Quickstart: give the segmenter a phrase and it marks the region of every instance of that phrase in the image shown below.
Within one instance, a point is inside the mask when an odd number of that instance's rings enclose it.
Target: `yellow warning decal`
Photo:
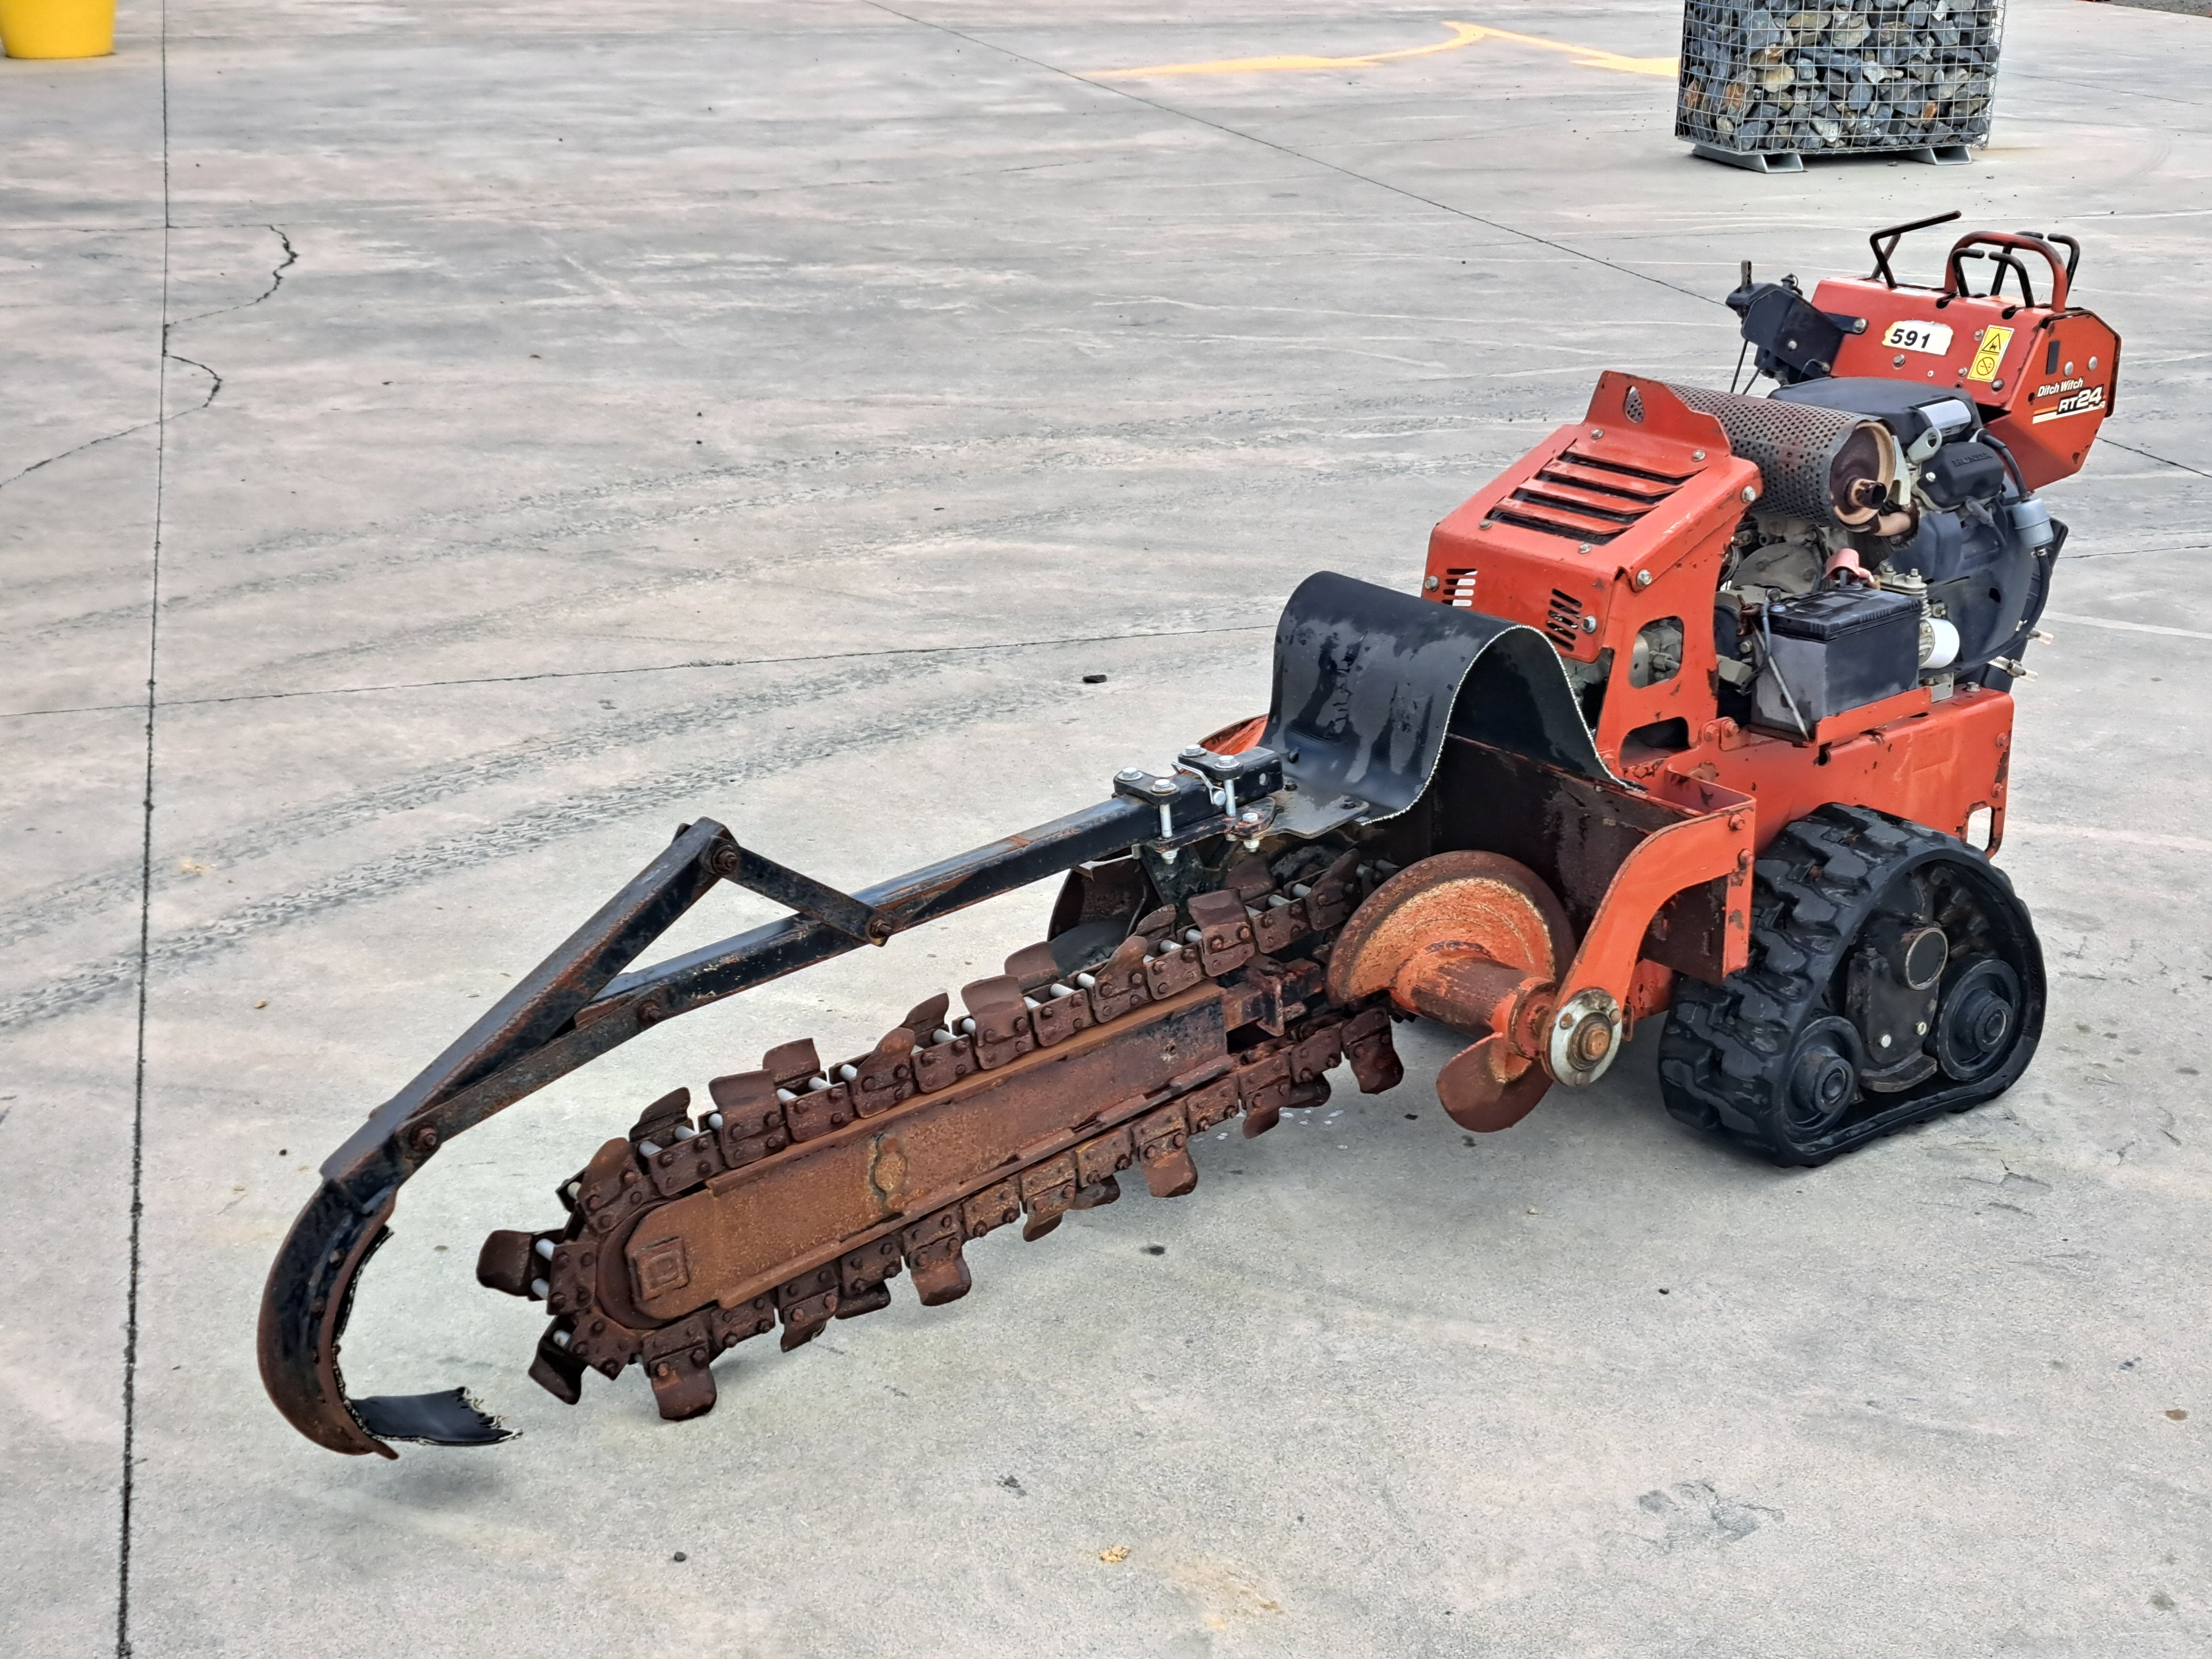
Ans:
[[[1970,381],[1990,381],[1995,378],[2002,366],[2005,354],[2014,331],[2012,328],[1991,326],[1984,330],[1966,377]]]

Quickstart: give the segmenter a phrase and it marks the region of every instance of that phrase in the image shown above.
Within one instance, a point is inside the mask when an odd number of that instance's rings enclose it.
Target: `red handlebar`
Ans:
[[[1947,258],[1947,293],[1963,296],[1971,293],[1965,276],[1964,260],[1967,258],[1992,258],[2000,262],[1999,274],[1991,293],[2002,283],[2003,269],[2012,269],[2020,278],[2024,304],[2034,304],[2025,267],[2013,256],[2012,249],[2041,255],[2050,266],[2052,289],[2047,308],[2058,312],[2066,309],[2072,263],[2050,241],[2039,237],[2001,232],[1977,232],[1959,239]],[[1987,255],[1974,251],[1984,245],[2000,251]]]

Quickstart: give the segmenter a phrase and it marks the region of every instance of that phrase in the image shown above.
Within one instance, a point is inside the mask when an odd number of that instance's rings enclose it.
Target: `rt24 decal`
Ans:
[[[2100,410],[2106,406],[2106,387],[2100,385],[2067,392],[2053,407],[2033,413],[2031,423],[2040,423],[2069,416]],[[2063,386],[2055,386],[2039,389],[2038,397],[2063,390]]]

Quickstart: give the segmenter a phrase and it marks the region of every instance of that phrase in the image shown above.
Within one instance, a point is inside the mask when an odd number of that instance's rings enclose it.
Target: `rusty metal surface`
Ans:
[[[1492,744],[1455,738],[1448,745],[1436,781],[1437,852],[1468,847],[1498,853],[1531,869],[1557,897],[1577,933],[1587,928],[1614,873],[1636,845],[1655,830],[1681,819],[1683,810],[1628,787],[1573,777]]]
[[[1540,1063],[1557,983],[1572,951],[1573,933],[1559,900],[1534,872],[1514,860],[1485,851],[1459,850],[1436,854],[1398,872],[1370,895],[1344,927],[1329,963],[1329,992],[1338,1001],[1352,1002],[1386,994],[1397,1006],[1480,1037],[1443,1069],[1437,1084],[1439,1100],[1454,1120],[1468,1129],[1489,1133],[1516,1122],[1540,1101],[1550,1080]]]
[[[583,1370],[643,1367],[664,1417],[692,1418],[713,1406],[714,1356],[781,1325],[784,1349],[801,1347],[831,1321],[888,1306],[890,1281],[903,1271],[926,1306],[957,1301],[973,1284],[963,1243],[1018,1221],[1030,1241],[1049,1235],[1068,1213],[1116,1201],[1133,1173],[1155,1197],[1186,1196],[1199,1184],[1190,1140],[1241,1113],[1248,1136],[1328,1098],[1328,1073],[1349,1057],[1362,1089],[1387,1089],[1401,1078],[1382,999],[1330,999],[1317,959],[1381,875],[1348,855],[1286,886],[1257,858],[1227,866],[1232,884],[1154,910],[1097,969],[1060,981],[1050,949],[1031,945],[1006,959],[1006,971],[964,988],[964,1017],[942,995],[921,1004],[866,1054],[825,1065],[806,1039],[772,1048],[757,1071],[713,1080],[710,1112],[694,1121],[689,1091],[671,1091],[644,1109],[629,1138],[608,1141],[562,1191],[568,1219],[551,1231],[494,1233],[481,1258],[483,1283],[542,1303],[552,1318],[530,1373],[559,1399],[574,1403]]]
[[[789,917],[641,972],[621,971],[724,878],[716,861],[735,845],[721,825],[704,820],[683,827],[672,844],[399,1093],[386,1103],[322,1166],[323,1182],[287,1234],[264,1287],[257,1338],[261,1376],[273,1402],[301,1433],[335,1451],[396,1455],[362,1401],[348,1401],[339,1366],[339,1347],[357,1273],[383,1234],[399,1188],[452,1137],[661,1021],[857,947],[861,941],[820,921]],[[852,896],[875,919],[896,932],[1083,862],[1121,852],[1158,830],[1157,809],[1115,799]],[[434,1425],[426,1437],[444,1443],[477,1443],[504,1435],[454,1390],[413,1397],[415,1410],[387,1412],[381,1421]],[[1174,808],[1194,821],[1211,808],[1202,783],[1178,780]]]
[[[1387,988],[1408,963],[1425,951],[1447,951],[1455,945],[1476,947],[1491,960],[1546,979],[1555,977],[1571,947],[1572,929],[1556,896],[1534,872],[1511,858],[1485,851],[1455,851],[1437,854],[1394,875],[1370,896],[1344,928],[1328,968],[1330,991],[1339,1000],[1352,1001]]]
[[[1511,1127],[1532,1111],[1549,1089],[1551,1079],[1541,1066],[1516,1049],[1503,1033],[1493,1033],[1459,1053],[1439,1071],[1437,1091],[1440,1103],[1455,1122],[1474,1133],[1493,1133]]]
[[[421,1437],[420,1425],[434,1424],[448,1437],[471,1443],[504,1437],[458,1392],[421,1396],[412,1410],[392,1407],[380,1414],[347,1401],[338,1363],[339,1346],[357,1273],[382,1237],[399,1187],[456,1129],[439,1114],[473,1085],[542,1048],[587,1007],[615,975],[720,881],[709,860],[730,840],[720,824],[703,820],[682,829],[670,846],[398,1095],[381,1107],[323,1166],[324,1183],[296,1220],[271,1268],[260,1312],[257,1349],[264,1386],[281,1412],[307,1437],[335,1450],[394,1455],[386,1440],[407,1425],[407,1437]]]
[[[1013,953],[1000,972],[917,1004],[866,1053],[826,1065],[811,1041],[782,1043],[747,1072],[663,1094],[563,1188],[568,1218],[549,1231],[495,1235],[479,1262],[486,1285],[543,1303],[553,1318],[530,1362],[532,1378],[573,1404],[586,1371],[643,1367],[665,1416],[695,1417],[714,1403],[714,1357],[774,1329],[787,1350],[887,1304],[900,1274],[933,1307],[969,1292],[963,1242],[1003,1225],[1041,1239],[1073,1212],[1118,1201],[1127,1177],[1162,1197],[1194,1190],[1190,1138],[1237,1115],[1248,1137],[1328,1097],[1328,1073],[1348,1060],[1363,1090],[1388,1089],[1403,1075],[1389,1038],[1392,1018],[1430,1017],[1478,1039],[1438,1077],[1439,1100],[1465,1127],[1494,1131],[1524,1115],[1552,1081],[1587,1082],[1611,1061],[1632,1015],[1664,1005],[1667,969],[1643,960],[1674,927],[1659,911],[1686,888],[1677,960],[1740,959],[1750,819],[1743,798],[1715,781],[1665,778],[1666,799],[1616,779],[1598,760],[1551,647],[1528,630],[1323,574],[1300,587],[1278,638],[1316,656],[1303,676],[1279,665],[1268,742],[1297,738],[1287,755],[1249,744],[1250,721],[1224,736],[1240,754],[1187,750],[1172,774],[1124,770],[1109,802],[849,896],[741,848],[718,824],[697,823],[334,1156],[271,1272],[262,1322],[264,1382],[295,1426],[332,1450],[390,1454],[392,1437],[483,1444],[505,1432],[459,1391],[349,1401],[337,1362],[353,1286],[406,1179],[453,1135],[655,1024],[1045,875],[1070,869],[1048,937]],[[779,897],[803,913],[639,972],[620,969],[722,879]],[[1289,822],[1296,767],[1370,790],[1333,829]],[[1698,893],[1729,895],[1717,927],[1696,911]]]
[[[868,905],[749,848],[733,843],[717,848],[711,861],[713,870],[722,878],[766,897],[808,919],[828,925],[850,939],[874,944],[885,943],[893,929],[890,923]]]
[[[544,1303],[553,1317],[529,1372],[559,1399],[580,1399],[583,1372],[643,1365],[665,1415],[694,1417],[714,1404],[713,1357],[779,1326],[786,1349],[886,1304],[901,1272],[929,1306],[959,1299],[971,1284],[961,1241],[1019,1219],[1025,1238],[1044,1237],[1069,1213],[1117,1200],[1128,1175],[1164,1197],[1195,1188],[1189,1138],[1240,1113],[1247,1136],[1328,1098],[1327,1073],[1348,1058],[1363,1089],[1389,1088],[1402,1073],[1389,1039],[1392,1009],[1482,1035],[1438,1077],[1438,1097],[1456,1121],[1486,1131],[1518,1121],[1564,1067],[1557,1035],[1545,1030],[1575,933],[1568,908],[1539,873],[1496,852],[1462,847],[1428,855],[1438,834],[1543,842],[1596,920],[1624,988],[1666,881],[1695,872],[1735,796],[1704,813],[1467,738],[1445,743],[1446,787],[1399,818],[1297,851],[1246,852],[1205,778],[1179,772],[1164,797],[1151,788],[850,898],[776,866],[753,867],[719,825],[695,825],[481,1027],[348,1144],[280,1256],[264,1300],[264,1380],[295,1426],[332,1450],[390,1453],[394,1437],[481,1444],[505,1432],[458,1391],[349,1402],[337,1361],[353,1282],[382,1233],[398,1187],[449,1136],[650,1024],[1050,867],[1079,866],[1054,913],[1066,928],[1009,957],[1004,971],[917,1005],[867,1053],[826,1066],[811,1041],[780,1045],[754,1071],[709,1080],[702,1117],[688,1089],[665,1092],[568,1185],[569,1223],[550,1232],[495,1235],[480,1264],[483,1283]],[[620,980],[613,970],[716,881],[750,875],[817,910]],[[1182,861],[1107,856],[1166,830],[1184,846]],[[1618,1040],[1617,1001],[1575,1027],[1574,1042]]]
[[[635,1231],[625,1253],[639,1310],[654,1320],[674,1319],[712,1301],[743,1301],[874,1238],[912,1213],[927,1213],[983,1190],[1011,1158],[1025,1166],[1073,1146],[1085,1125],[1113,1125],[1141,1114],[1160,1092],[1205,1084],[1230,1067],[1221,992],[1209,985],[1149,1007],[1120,1024],[1093,1027],[1049,1049],[1037,1048],[998,1069],[977,1073],[934,1094],[917,1094],[879,1117],[854,1121],[783,1158],[716,1174],[689,1195],[653,1212],[653,1226]],[[674,1268],[653,1273],[648,1265],[654,1254],[673,1252]]]
[[[1717,882],[1727,894],[1723,921],[1724,971],[1732,972],[1742,966],[1747,949],[1752,866],[1754,854],[1756,810],[1750,799],[1712,787],[1714,808],[1680,821],[1643,839],[1615,872],[1591,926],[1582,937],[1575,960],[1561,977],[1561,1003],[1586,990],[1601,991],[1618,1003],[1625,1001],[1653,919],[1676,894]],[[1613,1042],[1625,1041],[1625,1031],[1614,1029]]]
[[[1654,909],[1717,855],[1716,835],[1748,842],[1726,790],[1700,811],[1467,738],[1438,741],[1445,785],[1397,818],[1310,844],[1248,832],[1205,766],[1131,787],[1113,802],[852,896],[744,854],[718,825],[696,824],[499,1008],[342,1149],[274,1267],[264,1306],[264,1380],[295,1426],[332,1450],[390,1454],[392,1438],[485,1444],[505,1432],[459,1390],[349,1401],[337,1362],[353,1283],[384,1232],[399,1185],[450,1136],[650,1024],[1052,869],[1077,867],[1056,909],[1054,936],[1013,953],[1000,973],[920,1003],[866,1053],[829,1065],[805,1039],[771,1048],[757,1070],[708,1080],[701,1115],[688,1088],[663,1093],[564,1188],[569,1219],[550,1231],[495,1234],[479,1262],[483,1283],[544,1303],[554,1320],[537,1345],[529,1375],[572,1404],[586,1370],[643,1367],[664,1416],[693,1417],[713,1407],[716,1354],[779,1328],[785,1349],[887,1304],[899,1274],[933,1307],[969,1292],[963,1242],[1019,1220],[1024,1238],[1045,1237],[1070,1213],[1118,1200],[1130,1176],[1158,1197],[1195,1189],[1190,1138],[1236,1115],[1248,1136],[1328,1098],[1327,1073],[1348,1059],[1362,1089],[1389,1088],[1402,1074],[1389,1036],[1393,1014],[1433,1018],[1480,1037],[1438,1076],[1438,1097],[1457,1122],[1487,1132],[1519,1120],[1585,1044],[1618,1042],[1620,1001],[1599,1001],[1563,1040],[1546,1029],[1575,937],[1570,909],[1539,872],[1493,850],[1432,847],[1440,835],[1542,845],[1606,944],[1591,972],[1630,980]],[[747,878],[815,911],[621,979],[615,971],[719,880]]]

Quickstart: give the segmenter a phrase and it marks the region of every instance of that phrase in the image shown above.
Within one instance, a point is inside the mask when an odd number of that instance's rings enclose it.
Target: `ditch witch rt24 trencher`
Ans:
[[[1992,861],[2006,815],[2012,696],[2066,535],[2037,492],[2077,471],[2113,399],[2118,340],[2069,298],[2080,250],[2066,237],[1979,232],[1954,244],[1938,288],[1899,283],[1889,260],[1909,226],[1876,234],[1871,277],[1744,285],[1729,297],[1771,396],[1727,394],[1608,372],[1587,410],[1437,526],[1418,596],[1323,572],[1297,587],[1277,628],[1270,710],[1185,750],[1167,770],[1124,769],[1099,805],[854,894],[826,887],[698,820],[331,1157],[270,1274],[260,1322],[261,1374],[277,1407],[310,1440],[349,1455],[506,1437],[461,1390],[349,1400],[337,1361],[353,1290],[408,1178],[459,1133],[652,1026],[1010,890],[1065,873],[1043,936],[959,994],[924,998],[863,1054],[825,1059],[808,1039],[772,1048],[756,1066],[663,1095],[559,1187],[553,1224],[489,1237],[477,1277],[549,1315],[530,1375],[571,1403],[587,1373],[642,1366],[665,1417],[690,1418],[714,1403],[714,1358],[780,1325],[786,1350],[886,1303],[902,1271],[930,1306],[967,1293],[966,1246],[1005,1225],[1039,1239],[1070,1212],[1112,1202],[1131,1173],[1164,1198],[1196,1187],[1191,1141],[1236,1116],[1249,1136],[1325,1101],[1340,1063],[1370,1093],[1401,1081],[1392,1023],[1418,1016],[1468,1036],[1435,1086],[1458,1125],[1489,1133],[1605,1074],[1638,1022],[1662,1015],[1658,1080],[1670,1113],[1784,1164],[1817,1164],[1897,1128],[1999,1095],[2030,1063],[2045,1013],[2045,969],[2028,915]],[[630,965],[673,921],[727,881],[787,906],[787,918],[644,969]]]

